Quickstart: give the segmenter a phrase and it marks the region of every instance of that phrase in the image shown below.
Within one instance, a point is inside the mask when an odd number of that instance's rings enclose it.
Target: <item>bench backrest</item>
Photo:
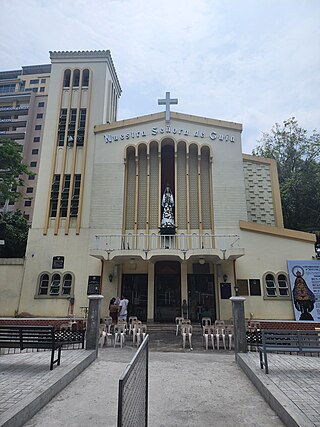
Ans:
[[[54,327],[50,326],[41,326],[9,325],[0,325],[0,343],[3,343],[3,345],[13,343],[19,343],[21,347],[27,347],[32,344],[37,344],[45,346],[50,347],[54,344],[55,340]]]
[[[299,349],[299,350],[317,348],[320,346],[320,337],[316,331],[308,330],[305,331],[301,330],[275,330],[262,330],[262,347],[276,348]]]

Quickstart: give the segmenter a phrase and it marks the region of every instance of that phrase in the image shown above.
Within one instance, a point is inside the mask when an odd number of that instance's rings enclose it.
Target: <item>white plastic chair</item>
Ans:
[[[111,329],[112,321],[113,323],[112,317],[107,317],[103,320],[105,321],[106,329],[108,333],[111,333]]]
[[[186,337],[188,336],[190,351],[192,348],[192,325],[190,324],[183,324],[182,322],[181,327],[181,333],[183,341],[183,349],[185,349],[186,341]]]
[[[137,326],[137,331],[136,335],[137,341],[137,347],[139,347],[141,343],[145,337],[145,336],[147,332],[147,325],[143,324],[141,324]]]
[[[214,351],[214,342],[215,330],[213,326],[209,325],[205,326],[203,326],[203,336],[205,343],[205,349],[208,350],[209,339],[209,335],[211,338],[212,348]]]
[[[234,336],[234,326],[232,325],[227,325],[225,330],[225,334],[228,338],[228,345],[230,351],[232,348],[232,343]]]
[[[209,326],[211,326],[211,318],[209,317],[202,317],[201,322],[202,327]]]
[[[142,322],[138,320],[132,322],[132,334],[133,344],[135,344],[137,339],[138,328],[142,325]]]
[[[176,326],[176,336],[178,336],[181,324],[181,322],[185,319],[182,317],[177,317],[175,318]]]
[[[123,324],[118,324],[114,326],[114,347],[116,347],[116,344],[119,342],[121,349],[125,343],[126,329],[125,325]]]
[[[138,321],[138,318],[135,316],[130,316],[129,319],[129,335],[131,335],[133,331],[133,322]]]
[[[214,327],[214,334],[215,334],[217,350],[219,350],[220,344],[220,338],[222,339],[222,343],[225,350],[226,350],[225,330],[225,327]]]

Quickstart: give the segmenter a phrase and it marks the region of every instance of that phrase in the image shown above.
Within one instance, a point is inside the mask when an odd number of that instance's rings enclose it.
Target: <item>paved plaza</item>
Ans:
[[[273,405],[272,399],[285,411],[290,411],[291,417],[285,417],[287,426],[320,427],[320,358],[282,355],[269,355],[270,375],[260,370],[258,353],[241,354],[239,361],[242,369],[236,364],[233,352],[223,351],[195,351],[165,352],[152,349],[149,354],[149,427],[197,426],[237,427],[241,426],[278,427],[284,425],[258,391],[257,386],[269,403]],[[22,425],[26,427],[59,427],[116,426],[118,387],[118,380],[135,353],[135,348],[127,346],[122,349],[110,347],[101,349],[95,361],[95,352],[82,350],[63,350],[60,366],[49,371],[49,352],[0,355],[0,426],[10,427]],[[38,410],[47,402],[44,409]]]

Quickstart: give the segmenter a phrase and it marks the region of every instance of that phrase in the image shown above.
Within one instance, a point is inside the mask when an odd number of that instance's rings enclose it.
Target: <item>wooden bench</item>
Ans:
[[[47,349],[51,350],[50,370],[52,370],[54,364],[60,365],[61,350],[63,343],[56,340],[54,327],[48,326],[28,326],[22,325],[18,326],[12,325],[0,325],[0,348],[19,348],[20,350],[29,349]],[[54,359],[55,355],[55,350],[58,350],[58,354],[57,359]]]
[[[265,373],[268,374],[268,364],[267,353],[276,352],[301,353],[320,353],[320,334],[313,330],[281,330],[269,329],[267,330],[261,330],[261,344],[259,348],[260,365],[261,369],[265,368]]]

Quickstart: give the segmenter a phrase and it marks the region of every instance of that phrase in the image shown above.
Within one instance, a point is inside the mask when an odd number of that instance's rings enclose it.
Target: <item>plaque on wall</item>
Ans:
[[[221,299],[229,299],[231,296],[231,283],[227,283],[224,282],[220,283],[220,289]]]
[[[63,269],[64,267],[64,256],[56,256],[54,257],[53,258],[52,265],[52,269]]]
[[[100,280],[101,276],[89,276],[88,278],[88,282],[87,295],[95,295],[99,294],[100,288]]]

